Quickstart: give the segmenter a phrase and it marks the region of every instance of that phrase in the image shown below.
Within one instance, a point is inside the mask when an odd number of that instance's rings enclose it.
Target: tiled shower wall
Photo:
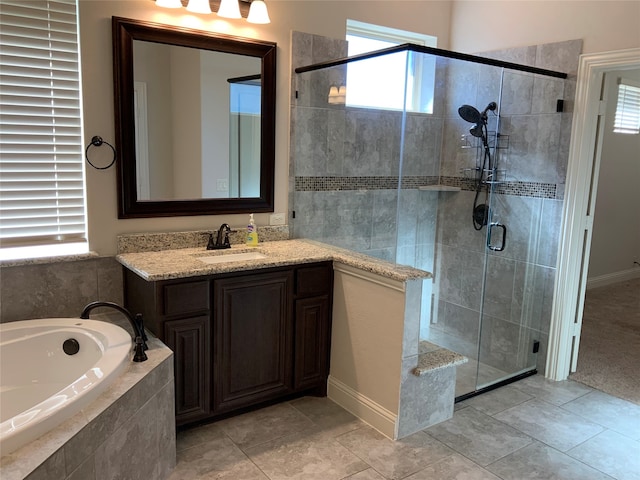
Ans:
[[[433,115],[407,114],[403,137],[401,112],[348,108],[327,103],[328,84],[345,84],[344,66],[291,76],[297,97],[292,98],[291,195],[293,236],[316,239],[434,272],[434,284],[425,285],[424,298],[434,298],[423,305],[423,336],[436,332],[457,340],[451,347],[476,359],[485,258],[487,279],[482,354],[482,362],[498,367],[507,366],[510,371],[537,361],[529,351],[534,338],[542,343],[537,366],[542,370],[546,351],[569,140],[576,71],[582,41],[571,41],[484,54],[490,57],[569,73],[569,81],[507,70],[502,79],[498,68],[439,59],[436,64],[436,88]],[[485,257],[485,229],[478,233],[472,227],[473,183],[463,171],[476,165],[476,149],[461,149],[461,134],[467,133],[470,126],[456,115],[445,116],[464,103],[483,108],[490,101],[501,101],[501,134],[508,137],[508,148],[498,151],[503,183],[498,186],[493,205],[498,220],[508,225],[508,249]],[[344,56],[346,52],[343,41],[294,32],[292,44],[294,68]],[[429,191],[417,187],[438,184],[462,189],[458,191]],[[565,113],[556,112],[556,99],[564,99]]]
[[[434,303],[430,324],[423,326],[424,335],[435,333],[434,338],[455,338],[455,344],[448,346],[472,358],[478,358],[478,342],[481,363],[510,373],[534,366],[544,371],[550,322],[570,136],[575,80],[582,41],[570,41],[482,55],[567,73],[567,80],[506,70],[502,79],[502,98],[487,89],[483,79],[494,73],[481,64],[459,76],[453,71],[448,76],[446,98],[451,112],[464,103],[484,108],[490,101],[501,101],[499,133],[505,138],[504,148],[497,151],[501,180],[492,198],[493,219],[508,227],[505,251],[486,254],[486,228],[478,232],[472,228],[471,213],[475,193],[462,183],[462,191],[456,193],[444,192],[439,194],[435,258]],[[453,184],[459,180],[461,170],[474,166],[474,149],[460,149],[460,133],[464,128],[457,118],[445,118],[441,184]],[[564,99],[564,112],[557,112],[557,99]],[[533,354],[534,340],[541,342],[539,354]],[[488,85],[499,86],[500,81],[491,81]],[[483,299],[482,320],[480,324],[481,303]]]

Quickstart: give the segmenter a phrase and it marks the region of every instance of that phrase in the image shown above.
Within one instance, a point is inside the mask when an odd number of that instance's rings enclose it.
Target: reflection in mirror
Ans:
[[[137,176],[138,200],[171,200],[209,198],[258,197],[260,186],[260,59],[136,40],[133,44],[134,62],[134,79]],[[229,81],[244,76],[258,79],[252,83]],[[194,117],[200,119],[199,123],[192,121]],[[179,165],[172,159],[180,159]]]
[[[275,44],[188,29],[113,17],[114,38],[116,123],[119,163],[119,218],[180,215],[191,215],[273,211],[273,185],[275,121]]]

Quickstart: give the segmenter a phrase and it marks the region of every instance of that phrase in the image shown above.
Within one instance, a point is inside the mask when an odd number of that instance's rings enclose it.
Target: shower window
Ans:
[[[435,59],[405,51],[361,62],[355,62],[347,66],[347,93],[346,102],[347,106],[391,110],[403,110],[404,105],[409,112],[433,113],[433,106],[435,67]],[[437,37],[429,36],[351,20],[347,20],[348,56],[356,55],[408,43],[433,47],[437,46]],[[405,82],[406,84],[406,101],[405,98]]]
[[[635,82],[631,80],[623,79],[619,79],[617,104],[614,122],[614,133],[635,134],[640,133],[640,82]]]

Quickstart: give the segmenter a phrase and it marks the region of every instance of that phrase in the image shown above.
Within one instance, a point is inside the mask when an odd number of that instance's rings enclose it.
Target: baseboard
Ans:
[[[632,269],[622,271],[593,277],[587,279],[587,289],[596,288],[605,286],[624,281],[632,280],[640,277],[640,268],[637,267]]]
[[[397,415],[383,407],[367,397],[356,391],[342,382],[330,376],[328,380],[328,397],[333,401],[357,417],[371,426],[390,439],[396,439],[396,431]]]

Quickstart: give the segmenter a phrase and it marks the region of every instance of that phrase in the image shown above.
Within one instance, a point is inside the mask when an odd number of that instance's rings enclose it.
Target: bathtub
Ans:
[[[71,417],[93,401],[121,374],[131,360],[132,340],[129,333],[117,325],[101,321],[72,318],[52,318],[12,322],[0,324],[0,451],[3,456],[34,440]],[[67,341],[74,338],[77,343]],[[67,348],[68,354],[63,349],[64,344]]]

